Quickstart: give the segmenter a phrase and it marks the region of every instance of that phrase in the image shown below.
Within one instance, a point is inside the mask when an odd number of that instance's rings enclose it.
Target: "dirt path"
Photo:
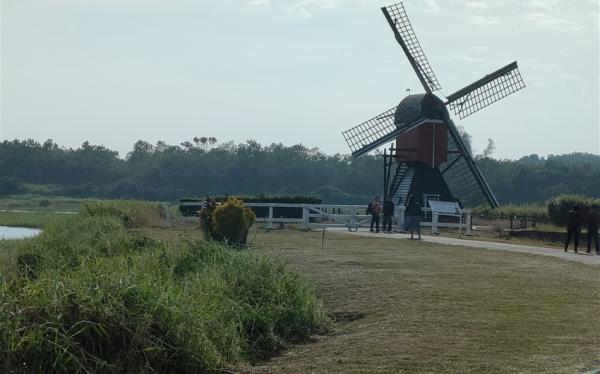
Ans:
[[[586,249],[585,244],[580,246],[578,255],[574,253],[572,245],[569,247],[570,251],[565,253],[563,250],[556,248],[521,245],[505,243],[481,241],[480,240],[462,239],[438,236],[434,236],[422,235],[423,241],[428,242],[456,246],[471,247],[485,249],[498,250],[549,256],[571,261],[579,262],[589,265],[595,265],[600,266],[600,257],[592,248],[592,254],[585,254]],[[372,233],[367,229],[361,229],[356,232],[350,232],[344,229],[340,229],[335,232],[345,233],[362,236],[387,238],[388,239],[409,239],[411,234],[391,233],[393,234],[376,233]]]

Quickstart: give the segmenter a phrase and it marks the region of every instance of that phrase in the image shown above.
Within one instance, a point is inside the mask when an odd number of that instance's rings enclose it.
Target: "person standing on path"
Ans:
[[[581,218],[579,210],[579,206],[575,205],[568,213],[567,226],[567,234],[564,251],[567,252],[568,250],[568,245],[570,244],[571,238],[573,238],[574,246],[574,252],[578,253],[579,238],[581,231]]]
[[[390,196],[388,195],[387,195],[384,200],[383,207],[383,228],[384,232],[391,233],[392,227],[392,219],[394,215],[394,204]]]
[[[587,220],[587,249],[586,253],[591,253],[592,240],[595,244],[596,252],[600,256],[599,234],[600,218],[600,214],[598,211],[598,205],[593,205],[588,215]]]
[[[379,195],[375,195],[375,196],[371,203],[370,204],[368,209],[370,210],[371,218],[370,231],[373,232],[374,230],[373,228],[375,224],[376,229],[376,232],[379,233],[379,218],[381,211],[381,204],[379,199],[380,199]]]
[[[417,230],[418,235],[418,239],[421,240],[421,229],[420,225],[421,213],[421,205],[416,200],[413,195],[408,196],[408,201],[405,212],[405,220],[406,230],[411,232],[411,239],[414,239],[414,230]]]

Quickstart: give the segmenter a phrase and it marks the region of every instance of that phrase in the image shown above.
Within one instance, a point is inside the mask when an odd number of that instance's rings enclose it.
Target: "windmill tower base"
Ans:
[[[396,206],[406,205],[408,196],[413,195],[420,203],[424,207],[428,207],[428,200],[432,199],[442,201],[457,201],[456,197],[452,194],[441,172],[438,168],[433,168],[421,162],[417,161],[401,162],[395,162],[396,170],[394,176],[384,181],[388,187],[386,192],[391,196]]]

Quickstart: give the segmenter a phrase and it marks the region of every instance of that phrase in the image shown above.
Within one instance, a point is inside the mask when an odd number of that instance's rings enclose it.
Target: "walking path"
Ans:
[[[569,250],[566,254],[562,249],[556,248],[531,246],[494,242],[453,238],[440,236],[432,236],[422,235],[422,239],[427,242],[449,245],[471,247],[495,250],[501,250],[524,253],[548,256],[583,263],[589,265],[600,266],[600,258],[592,248],[592,255],[585,253],[585,244],[579,248],[579,254],[573,253],[571,245]],[[359,229],[359,231],[351,232],[345,229],[335,230],[337,232],[344,232],[351,235],[368,236],[381,238],[398,239],[409,239],[411,234],[397,233],[372,233],[367,229]]]

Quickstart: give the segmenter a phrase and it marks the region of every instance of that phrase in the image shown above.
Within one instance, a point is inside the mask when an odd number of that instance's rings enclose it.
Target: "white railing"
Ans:
[[[307,229],[327,227],[346,227],[349,229],[357,229],[363,225],[370,223],[370,215],[366,214],[367,205],[336,205],[314,204],[296,204],[274,203],[245,203],[244,205],[250,207],[268,207],[268,215],[265,217],[257,218],[257,222],[265,222],[267,228],[272,228],[274,223],[296,223],[300,224],[301,229]],[[302,208],[302,218],[274,217],[274,208]],[[313,218],[327,221],[327,223],[310,221]]]
[[[274,224],[298,224],[301,229],[311,229],[329,227],[345,227],[349,230],[356,230],[361,227],[370,225],[371,216],[366,213],[367,205],[344,205],[310,204],[266,203],[244,203],[246,207],[263,208],[268,208],[267,215],[263,217],[257,217],[256,221],[265,224],[266,229],[272,229]],[[421,226],[432,227],[432,234],[438,234],[439,227],[458,228],[460,233],[464,228],[467,235],[471,233],[471,210],[462,210],[461,215],[456,215],[434,212],[429,208],[422,208],[425,220],[421,222]],[[275,217],[275,208],[293,208],[302,209],[301,218]],[[395,208],[395,217],[392,225],[397,229],[403,228],[405,206]],[[454,216],[459,222],[439,222],[439,216]],[[179,203],[179,205],[187,205],[196,206],[201,203]],[[190,219],[197,219],[196,216]]]
[[[436,235],[440,234],[438,228],[442,227],[453,228],[458,228],[460,234],[462,233],[462,229],[465,229],[465,235],[471,235],[471,224],[472,220],[471,215],[471,210],[462,210],[457,214],[453,214],[445,213],[434,211],[430,208],[423,208],[422,210],[427,218],[428,212],[431,217],[431,221],[420,222],[422,226],[431,226],[432,230],[432,234]],[[452,217],[458,220],[458,222],[439,222],[440,216]]]

